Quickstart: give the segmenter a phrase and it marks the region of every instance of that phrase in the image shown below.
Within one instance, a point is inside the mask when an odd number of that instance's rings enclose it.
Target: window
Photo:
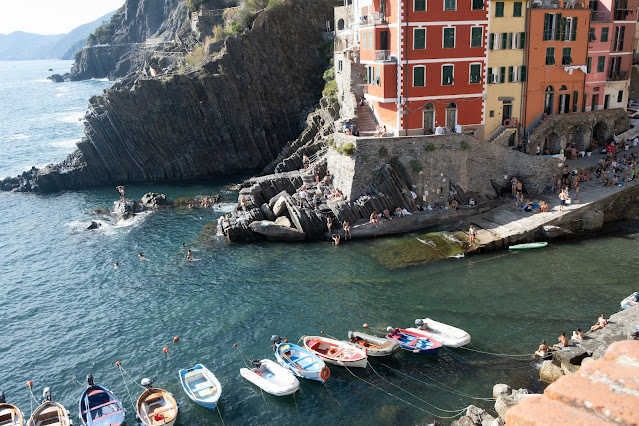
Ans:
[[[425,67],[423,66],[415,66],[413,69],[413,87],[424,87],[425,85]]]
[[[444,10],[447,11],[455,11],[456,9],[456,0],[444,0]]]
[[[367,45],[367,34],[368,33],[364,32],[362,34],[362,49],[366,49]]]
[[[547,47],[546,50],[546,54],[545,65],[553,65],[555,64],[554,51],[554,47]]]
[[[443,65],[442,68],[442,85],[452,85],[454,82],[454,66],[452,65]]]
[[[623,98],[623,91],[618,91],[617,102],[620,103],[622,102]]]
[[[526,80],[526,66],[521,66],[519,72],[520,75],[519,80],[521,82],[525,82]]]
[[[522,15],[522,2],[514,2],[513,7],[513,17],[521,17]]]
[[[614,51],[622,51],[623,49],[624,40],[625,28],[624,26],[616,26],[615,30]]]
[[[563,41],[576,41],[577,20],[576,16],[571,18],[563,18],[561,22],[560,35],[559,39]]]
[[[414,32],[414,42],[413,49],[419,50],[420,49],[425,49],[426,47],[426,29],[415,29]]]
[[[369,50],[373,50],[373,30],[369,31],[368,44],[368,48]]]
[[[443,48],[454,48],[455,46],[455,28],[449,27],[443,29]]]
[[[414,11],[426,11],[426,0],[414,0]]]
[[[546,114],[552,114],[553,110],[554,96],[554,90],[553,86],[548,86],[545,90],[544,112]]]
[[[495,5],[495,17],[503,17],[504,15],[504,2],[496,2]]]
[[[492,67],[488,67],[487,70],[487,83],[491,84],[494,83],[495,83],[495,77],[493,74],[493,69]]]
[[[577,91],[573,91],[573,97],[572,110],[573,112],[577,112],[578,98],[579,92]]]
[[[608,27],[604,27],[601,31],[600,41],[603,42],[607,42],[608,40],[609,33],[609,29]]]
[[[544,17],[544,26],[543,39],[544,41],[555,40],[560,40],[560,25],[557,24],[561,21],[561,14],[550,13],[546,13]]]
[[[621,73],[621,57],[617,56],[618,57],[610,57],[610,59],[609,78],[618,79],[621,77],[625,77],[626,72]]]
[[[338,71],[342,71],[343,69],[343,62],[342,60],[338,60]]]
[[[514,72],[514,68],[513,66],[509,66],[508,69],[508,82],[512,82],[515,81]]]
[[[376,85],[381,87],[381,67],[377,66],[379,67],[376,67],[376,74],[375,83]]]
[[[596,41],[596,37],[595,28],[590,28],[589,31],[589,42],[591,42]]]
[[[367,83],[369,84],[373,84],[374,80],[374,68],[372,67],[367,67]]]
[[[591,73],[592,61],[592,57],[588,57],[587,60],[586,67],[587,65],[587,73]]]
[[[472,0],[471,9],[474,10],[483,10],[484,8],[484,1],[482,0]]]
[[[562,65],[568,65],[572,64],[571,52],[571,48],[569,47],[565,47],[563,48],[562,59]]]
[[[470,75],[469,82],[472,84],[481,82],[481,64],[471,64],[470,67]]]
[[[598,57],[597,66],[597,72],[604,72],[605,70],[605,58],[604,56],[600,56]]]
[[[499,70],[499,81],[500,83],[504,83],[506,80],[506,67],[500,67]]]
[[[471,27],[471,47],[481,47],[482,45],[482,40],[483,28],[481,27]]]

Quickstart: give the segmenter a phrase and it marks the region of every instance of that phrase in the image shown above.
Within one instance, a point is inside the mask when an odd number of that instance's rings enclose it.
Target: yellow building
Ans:
[[[526,1],[489,1],[489,21],[487,41],[486,100],[484,115],[485,119],[485,137],[489,142],[515,144],[517,140],[518,123],[521,116],[521,102],[523,94],[523,82],[526,77],[526,69],[524,63]]]

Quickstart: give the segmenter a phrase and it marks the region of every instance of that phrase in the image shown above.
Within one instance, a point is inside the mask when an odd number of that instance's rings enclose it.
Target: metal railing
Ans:
[[[612,81],[618,81],[625,80],[629,78],[626,71],[622,71],[618,73],[613,73],[608,75],[607,80]]]
[[[390,51],[388,50],[375,50],[374,53],[374,60],[377,61],[391,61],[392,59],[390,55]]]
[[[611,21],[611,15],[610,11],[592,11],[591,14],[591,21],[599,22],[610,21]]]
[[[380,25],[386,23],[385,19],[384,17],[380,17],[379,13],[372,13],[374,14],[364,15],[360,17],[360,25],[364,26],[369,25]]]

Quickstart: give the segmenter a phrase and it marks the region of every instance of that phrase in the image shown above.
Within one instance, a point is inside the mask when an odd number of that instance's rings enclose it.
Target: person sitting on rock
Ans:
[[[590,330],[591,332],[597,330],[604,328],[608,323],[608,322],[604,314],[602,313],[598,320],[596,324],[592,326]]]
[[[584,337],[583,333],[579,327],[575,332],[574,330],[571,339],[572,340],[576,342],[582,341]]]
[[[568,346],[569,346],[569,342],[565,332],[562,332],[562,333],[558,338],[559,343],[554,345],[553,344],[553,349],[560,350]]]
[[[330,234],[333,232],[331,231],[332,225],[332,218],[329,216],[328,215],[326,219],[328,232]]]
[[[457,200],[453,200],[450,205],[452,210],[455,211],[457,210],[458,204]]]
[[[379,219],[376,211],[373,211],[370,216],[369,222],[372,223],[373,223],[376,228],[379,228],[378,222],[379,224]]]
[[[351,231],[350,227],[350,223],[348,221],[344,220],[343,223],[343,228],[345,239],[352,239]]]
[[[396,207],[395,212],[394,210],[394,215],[397,217],[403,217],[403,215],[401,207]]]
[[[392,218],[388,209],[389,208],[385,208],[383,211],[383,217],[387,218],[389,221],[393,219]]]
[[[545,340],[542,340],[542,341],[538,349],[535,353],[535,355],[540,357],[543,358],[547,356],[550,351],[550,347],[547,345]]]

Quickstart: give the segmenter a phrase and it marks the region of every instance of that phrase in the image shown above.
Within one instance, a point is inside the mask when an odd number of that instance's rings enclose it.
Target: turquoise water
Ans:
[[[545,250],[514,253],[500,252],[390,270],[379,259],[401,238],[350,242],[335,247],[327,243],[237,245],[203,232],[203,227],[233,207],[236,195],[225,190],[227,184],[239,182],[240,176],[217,181],[197,181],[174,185],[127,186],[127,195],[135,199],[150,191],[163,192],[171,199],[189,195],[223,194],[222,209],[167,209],[136,217],[132,222],[117,224],[93,210],[111,206],[118,196],[114,188],[45,195],[0,193],[0,325],[0,389],[28,415],[31,407],[26,381],[31,380],[38,400],[44,386],[51,386],[54,398],[68,406],[77,422],[77,401],[84,378],[89,372],[124,401],[130,425],[137,421],[116,361],[136,380],[157,375],[155,384],[174,393],[181,406],[178,425],[221,424],[220,415],[189,403],[177,380],[177,369],[203,362],[215,373],[224,387],[219,409],[226,425],[263,424],[415,424],[455,414],[437,409],[456,410],[472,404],[489,407],[493,403],[472,398],[491,396],[492,386],[499,381],[540,391],[537,363],[531,359],[508,359],[462,350],[444,350],[436,357],[401,352],[391,360],[372,360],[372,368],[351,370],[333,366],[327,386],[304,380],[295,398],[265,395],[238,375],[244,360],[272,357],[269,337],[278,333],[294,341],[303,335],[324,333],[344,339],[348,330],[361,330],[365,322],[373,332],[382,332],[386,326],[409,327],[415,318],[428,316],[463,328],[472,335],[474,349],[509,354],[533,353],[542,337],[553,343],[561,332],[592,325],[601,311],[609,315],[619,309],[619,300],[636,290],[634,277],[639,273],[637,225],[626,236],[619,233],[567,243],[553,243]],[[88,99],[110,83],[97,81],[57,84],[43,82],[52,67],[58,72],[68,69],[70,62],[0,62],[1,177],[40,164],[62,160],[73,148],[60,142],[80,139],[83,126],[63,117],[82,114]],[[94,219],[105,225],[94,233],[83,229]],[[185,262],[184,242],[200,262]],[[134,400],[141,392],[140,386],[127,382]],[[142,250],[150,261],[139,261],[136,254]]]

